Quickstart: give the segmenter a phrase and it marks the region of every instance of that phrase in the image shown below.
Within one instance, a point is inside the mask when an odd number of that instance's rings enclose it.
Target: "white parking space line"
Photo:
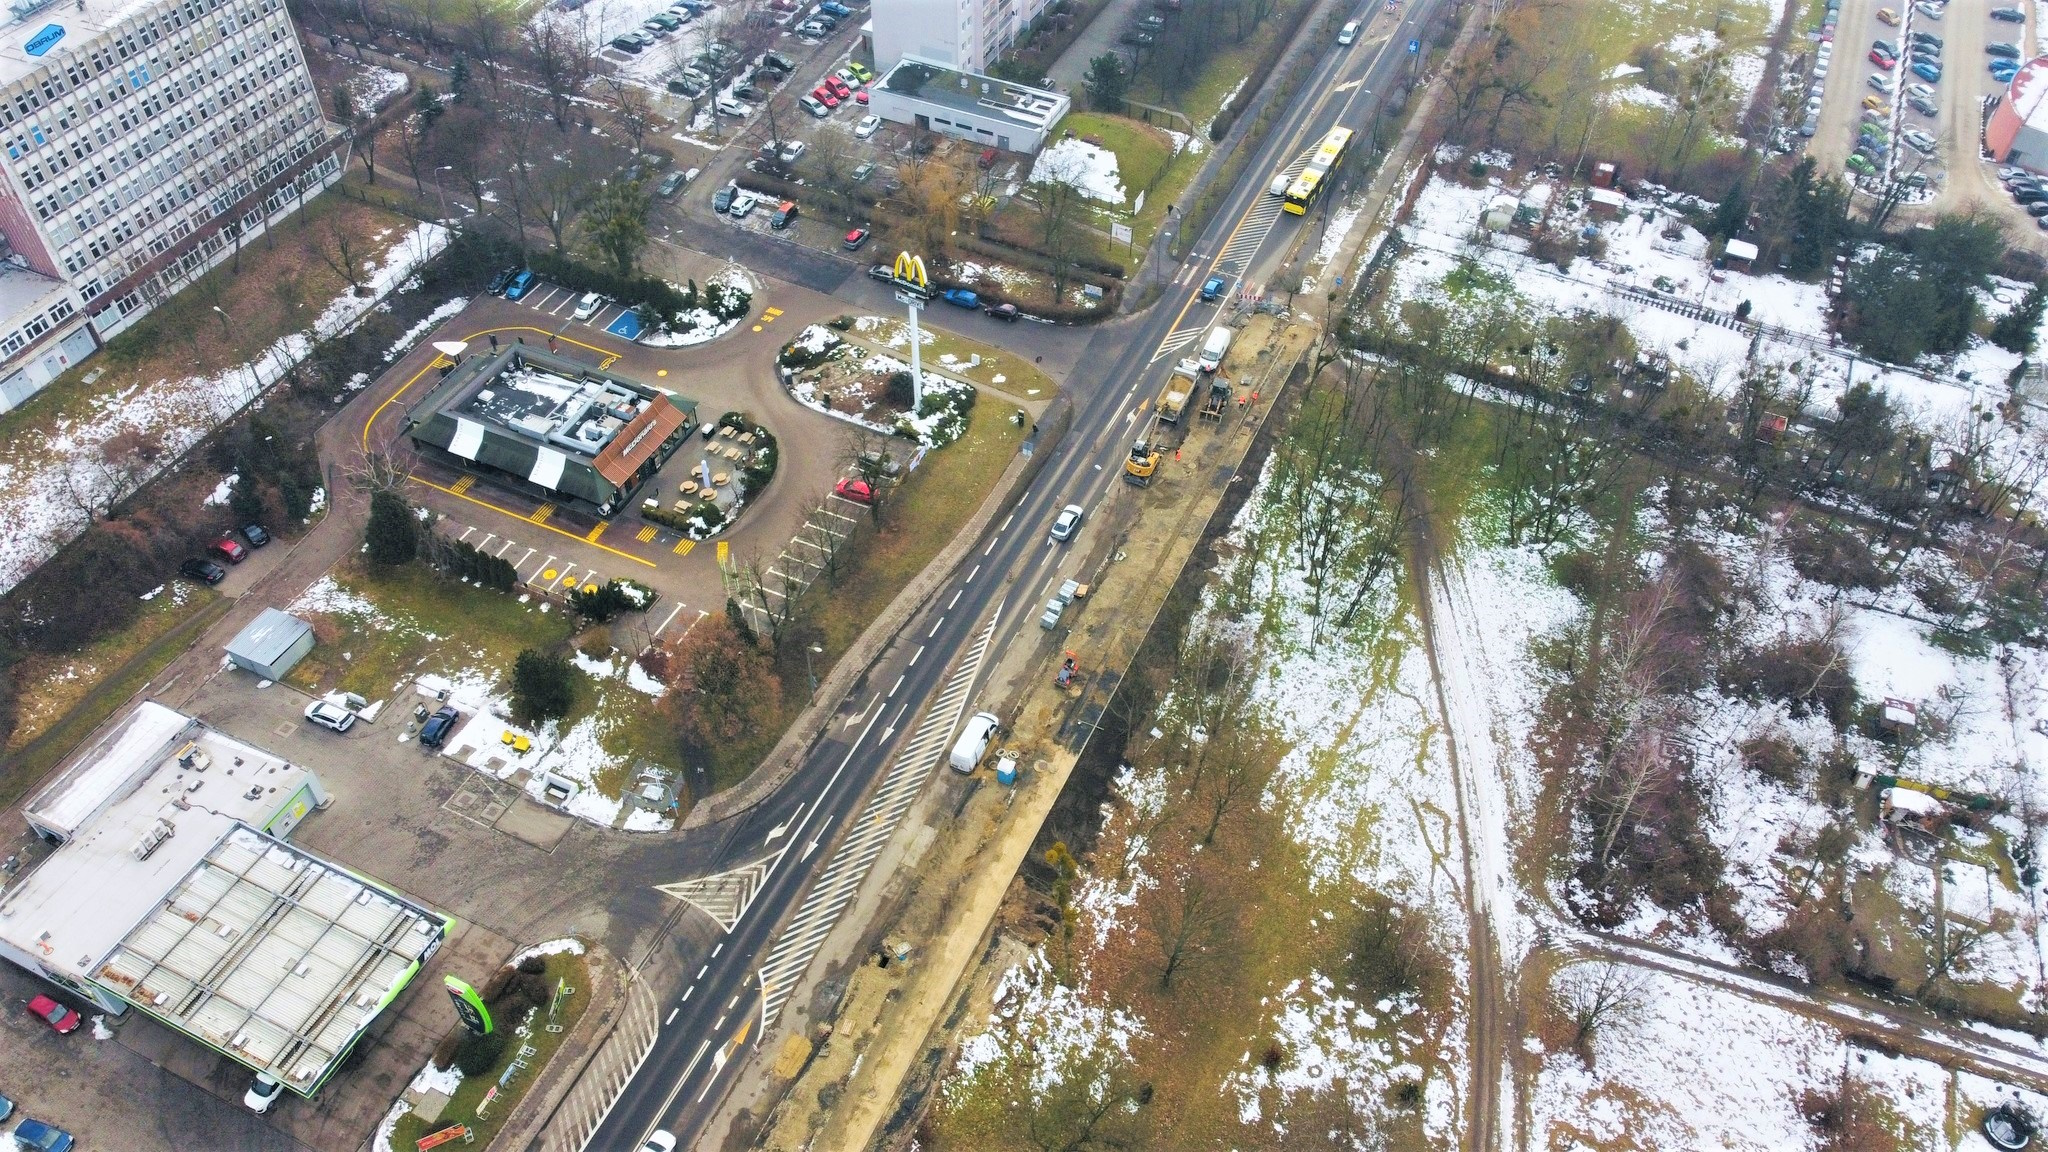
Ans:
[[[523,582],[531,584],[540,578],[542,573],[548,569],[554,562],[556,558],[553,554],[549,554],[540,564],[536,566],[531,575],[527,576]]]
[[[529,547],[519,561],[514,563],[514,568],[522,567],[525,563],[537,550]]]
[[[503,547],[496,554],[497,557],[502,559],[505,553],[518,546],[516,542],[509,539],[505,540]],[[531,550],[529,548],[529,555]]]
[[[546,292],[537,297],[529,296],[528,301],[534,308],[545,311],[550,307],[560,289],[549,286]]]
[[[475,526],[467,526],[458,538],[458,541],[466,541],[470,534],[476,531]]]
[[[661,624],[655,631],[655,635],[659,635],[665,631],[685,606],[682,602],[678,602]]]

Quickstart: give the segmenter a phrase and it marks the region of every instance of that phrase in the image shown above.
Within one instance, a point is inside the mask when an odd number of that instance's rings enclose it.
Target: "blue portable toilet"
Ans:
[[[1018,771],[1016,758],[1006,754],[999,758],[996,770],[996,777],[999,783],[1006,786],[1014,786],[1017,780]]]

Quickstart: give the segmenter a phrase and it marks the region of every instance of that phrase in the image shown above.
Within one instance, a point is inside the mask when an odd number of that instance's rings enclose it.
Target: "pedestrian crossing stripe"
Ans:
[[[599,522],[585,537],[586,541],[594,543],[598,541],[608,526],[608,522]]]
[[[636,539],[640,542],[645,543],[653,540],[658,531],[655,526],[650,525],[642,528],[637,534]]]
[[[475,479],[473,475],[463,475],[451,486],[450,491],[454,494],[459,496],[467,492],[473,484]]]
[[[688,555],[694,548],[696,541],[688,538],[685,538],[678,541],[672,550],[675,555]]]
[[[529,521],[536,524],[545,524],[557,508],[553,503],[544,503],[528,516]]]

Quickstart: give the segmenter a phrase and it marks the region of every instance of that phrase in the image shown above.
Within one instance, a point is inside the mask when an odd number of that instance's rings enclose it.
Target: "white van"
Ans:
[[[1337,43],[1341,46],[1348,46],[1354,43],[1359,31],[1359,24],[1355,20],[1343,25],[1337,38]]]
[[[1206,373],[1214,373],[1218,370],[1231,344],[1232,332],[1227,326],[1217,326],[1211,330],[1205,342],[1198,363],[1199,370]]]
[[[951,768],[961,773],[972,773],[984,757],[999,725],[999,718],[990,712],[979,712],[970,717],[964,726],[950,753],[948,762]]]

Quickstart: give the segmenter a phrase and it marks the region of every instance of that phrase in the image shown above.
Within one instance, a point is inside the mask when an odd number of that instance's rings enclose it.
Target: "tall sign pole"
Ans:
[[[899,253],[892,271],[899,288],[896,299],[907,306],[913,392],[912,416],[918,415],[922,403],[921,338],[918,323],[918,315],[929,292],[929,281],[922,258],[904,251]]]

